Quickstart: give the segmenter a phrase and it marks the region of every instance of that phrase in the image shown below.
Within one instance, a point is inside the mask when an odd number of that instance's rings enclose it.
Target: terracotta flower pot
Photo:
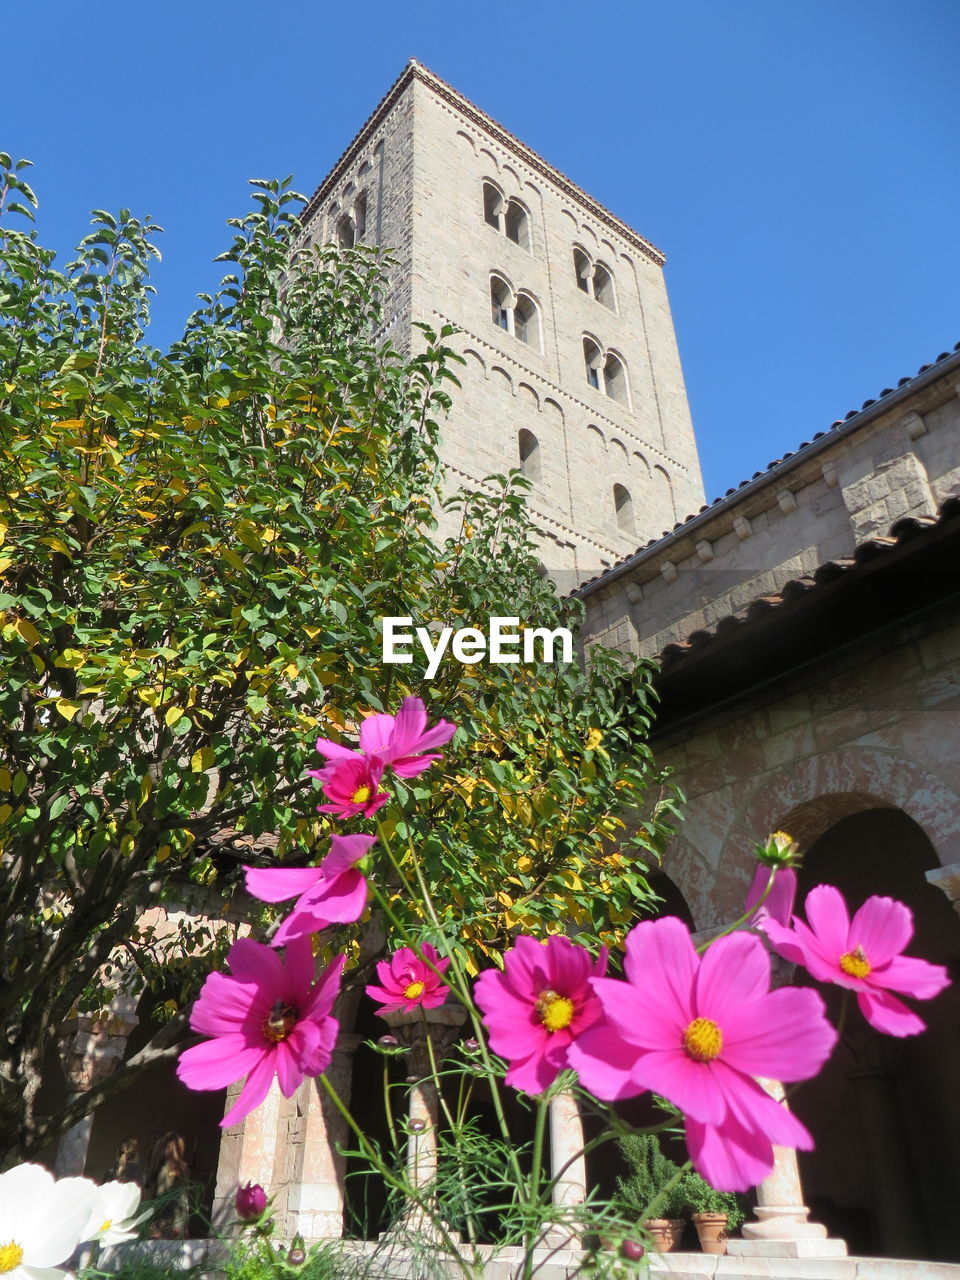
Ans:
[[[697,1230],[702,1253],[718,1255],[726,1254],[727,1249],[727,1229],[728,1215],[723,1213],[696,1213],[691,1216]]]
[[[684,1226],[684,1219],[649,1219],[643,1224],[650,1236],[655,1252],[662,1253],[670,1251],[677,1247],[682,1237]]]

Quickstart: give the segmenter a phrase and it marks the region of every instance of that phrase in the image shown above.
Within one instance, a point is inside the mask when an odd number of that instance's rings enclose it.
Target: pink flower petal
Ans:
[[[726,1035],[729,1024],[738,1019],[743,1010],[756,1005],[769,992],[770,976],[770,959],[761,941],[749,933],[739,932],[719,938],[710,945],[702,957],[694,985],[694,1015],[715,1021]]]
[[[274,1054],[274,1068],[280,1089],[285,1097],[291,1097],[303,1081],[305,1073],[302,1069],[298,1050],[307,1049],[310,1039],[315,1043],[320,1038],[314,1024],[308,1022],[300,1025],[291,1032],[287,1039],[276,1044]],[[307,1028],[312,1028],[312,1036],[307,1032]]]
[[[925,1030],[925,1023],[894,996],[885,991],[870,990],[858,992],[857,999],[860,1009],[867,1021],[877,1030],[883,1033],[898,1037],[904,1037],[918,1034]]]
[[[274,1055],[272,1051],[266,1051],[258,1064],[251,1070],[236,1102],[220,1123],[222,1129],[237,1123],[258,1107],[267,1096],[274,1078]]]
[[[871,896],[854,915],[849,932],[850,948],[861,946],[873,970],[880,967],[904,950],[913,935],[913,919],[911,911],[904,903],[885,897]]]
[[[283,979],[283,969],[280,959],[268,946],[256,942],[248,938],[242,938],[233,944],[225,959],[233,978],[238,983],[254,984],[273,993],[273,1000],[278,996]]]
[[[341,976],[346,962],[346,955],[341,954],[329,962],[319,975],[310,995],[300,1008],[301,1019],[309,1019],[316,1021],[331,1014],[338,995]],[[334,1021],[333,1030],[334,1035],[338,1034],[338,1029]]]
[[[662,1023],[672,1031],[677,1028],[682,1032],[692,1019],[691,989],[699,964],[688,930],[679,919],[667,917],[656,921],[642,923],[631,930],[626,939],[625,973],[630,983],[640,994],[651,1021]]]
[[[320,870],[326,878],[352,869],[365,856],[376,841],[376,836],[363,834],[344,836],[336,835],[332,837],[330,850],[320,864]]]
[[[796,1081],[810,1078],[818,1073],[832,1052],[837,1040],[836,1032],[826,1018],[822,998],[812,990],[787,987],[770,992],[763,999],[730,1014],[722,1026],[724,1040],[722,1057],[724,1062],[747,1075],[770,1077],[785,1081]]]
[[[271,868],[267,869],[243,867],[247,891],[254,897],[267,903],[277,903],[299,895],[310,889],[323,874],[319,868]]]
[[[334,742],[328,739],[318,738],[315,743],[317,752],[329,760],[336,761],[351,758],[358,754],[355,750]]]
[[[644,1088],[668,1098],[686,1115],[707,1124],[719,1124],[726,1114],[727,1106],[723,1091],[713,1070],[715,1064],[694,1061],[679,1047],[673,1052],[658,1051],[641,1053],[632,1069],[632,1079]]]
[[[757,920],[756,927],[763,932],[775,952],[791,963],[805,965],[805,953],[799,942],[794,928],[786,927],[771,917],[766,917]]]
[[[868,988],[879,987],[898,992],[920,999],[934,998],[951,983],[945,966],[932,964],[919,958],[897,955],[883,968],[872,971],[865,980]]]
[[[791,868],[781,868],[773,871],[773,884],[763,904],[755,914],[754,923],[759,926],[761,919],[769,918],[783,926],[788,926],[792,914],[797,886],[796,872]],[[760,863],[757,868],[744,905],[744,912],[749,913],[759,901],[767,887],[771,874],[771,869]]]
[[[224,974],[214,972],[206,977],[199,996],[190,1014],[190,1024],[193,1030],[205,1035],[224,1035],[238,1032],[257,1018],[257,1008],[264,1003],[257,990]]]
[[[757,1129],[771,1142],[777,1145],[805,1150],[813,1149],[813,1140],[808,1130],[786,1106],[772,1097],[754,1080],[737,1072],[724,1063],[718,1063],[718,1077],[728,1104],[729,1116],[745,1127]]]
[[[245,1037],[238,1035],[222,1035],[216,1038],[186,1049],[180,1054],[177,1064],[177,1076],[186,1087],[196,1090],[216,1090],[225,1088],[251,1071],[267,1050],[264,1042],[252,1045]]]
[[[387,752],[394,734],[395,718],[388,714],[374,714],[365,718],[360,727],[359,736],[360,747],[363,752],[369,755],[373,754],[382,755]]]
[[[438,753],[431,754],[403,757],[391,762],[391,768],[396,775],[403,777],[417,777],[438,760],[442,759],[442,755]]]
[[[692,1161],[699,1174],[716,1189],[743,1192],[751,1189],[771,1173],[774,1163],[772,1144],[763,1134],[742,1125],[734,1117],[729,1117],[721,1127],[706,1126],[688,1118],[685,1127],[686,1144]]]
[[[420,749],[420,741],[425,731],[427,722],[426,709],[422,700],[414,696],[409,696],[402,701],[397,713],[390,742],[391,759],[409,755]]]
[[[310,937],[290,939],[286,947],[284,957],[284,980],[279,997],[297,1008],[302,1004],[311,988],[315,973],[315,965]]]
[[[636,1049],[625,1042],[616,1030],[608,1024],[601,1024],[586,1031],[571,1044],[568,1053],[569,1065],[576,1070],[584,1087],[601,1099],[612,1101],[635,1096],[644,1091],[642,1086],[634,1082],[631,1074],[638,1057]]]
[[[836,964],[840,956],[851,950],[849,919],[846,903],[838,890],[831,885],[818,885],[808,893],[804,905],[807,925],[816,937],[820,952],[825,957],[833,957]]]
[[[599,1000],[605,1020],[615,1029],[623,1041],[633,1046],[634,1050],[674,1050],[680,1045],[683,1033],[689,1023],[683,1021],[675,1007],[669,1004],[660,991],[651,993],[650,984],[642,988],[619,979],[605,978],[593,978],[589,982]]]

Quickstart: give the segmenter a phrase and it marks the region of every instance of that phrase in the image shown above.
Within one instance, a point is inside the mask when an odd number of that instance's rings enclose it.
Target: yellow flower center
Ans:
[[[278,1043],[286,1039],[297,1023],[298,1013],[294,1007],[279,999],[272,1007],[262,1026],[263,1035],[270,1043]]]
[[[403,992],[404,999],[413,1000],[417,998],[423,993],[424,987],[424,983],[420,981],[414,981],[407,985]]]
[[[16,1269],[20,1264],[23,1257],[23,1249],[12,1241],[0,1247],[0,1276]]]
[[[777,841],[781,842],[786,845],[789,845],[794,843],[792,836],[782,831],[777,831],[772,834],[771,839]]]
[[[353,794],[350,801],[355,804],[364,804],[369,800],[371,793],[369,786],[360,786]]]
[[[683,1048],[689,1057],[698,1062],[709,1062],[720,1055],[723,1045],[723,1032],[713,1020],[697,1017],[689,1024],[683,1035]]]
[[[862,947],[858,945],[854,950],[841,956],[839,960],[839,964],[842,971],[849,976],[859,979],[865,978],[871,971],[871,967],[866,957]]]
[[[106,1219],[101,1225],[99,1229],[101,1233],[110,1229],[112,1223],[112,1219]]]
[[[552,1033],[567,1028],[571,1023],[574,1013],[573,1001],[552,990],[545,990],[540,993],[536,1002],[535,1008],[543,1026]]]

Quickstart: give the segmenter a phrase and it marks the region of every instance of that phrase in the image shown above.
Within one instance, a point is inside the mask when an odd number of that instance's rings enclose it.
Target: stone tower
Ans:
[[[478,487],[485,476],[519,466],[533,483],[528,503],[541,537],[543,564],[562,590],[592,576],[700,507],[703,497],[700,469],[664,283],[660,252],[431,72],[411,61],[313,196],[305,212],[306,235],[315,242],[368,243],[392,250],[395,258],[385,332],[402,350],[416,342],[415,322],[459,327],[454,344],[467,359],[457,373],[463,384],[443,432],[442,453],[451,486]]]

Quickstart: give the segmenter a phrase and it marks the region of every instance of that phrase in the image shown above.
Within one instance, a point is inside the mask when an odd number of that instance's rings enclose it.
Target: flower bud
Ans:
[[[463,1041],[463,1048],[466,1053],[473,1054],[479,1052],[480,1048],[479,1042],[476,1038],[470,1037]]]
[[[422,1133],[426,1127],[426,1125],[424,1121],[420,1119],[415,1119],[409,1122],[409,1130],[414,1133]]]
[[[236,1193],[235,1202],[236,1215],[243,1221],[253,1221],[261,1217],[267,1206],[267,1196],[262,1186],[249,1182],[244,1186],[239,1186]]]
[[[289,1250],[287,1257],[288,1264],[292,1266],[300,1266],[306,1261],[306,1251],[302,1248],[294,1247]]]
[[[399,1047],[399,1040],[395,1036],[387,1034],[379,1037],[377,1043],[383,1050],[392,1050]]]
[[[777,831],[770,835],[765,844],[757,844],[754,849],[755,855],[759,862],[769,867],[778,869],[798,865],[800,860],[799,846],[788,833]]]
[[[640,1261],[645,1255],[646,1250],[644,1246],[641,1242],[634,1240],[628,1239],[621,1242],[621,1254],[626,1260],[633,1261]]]

